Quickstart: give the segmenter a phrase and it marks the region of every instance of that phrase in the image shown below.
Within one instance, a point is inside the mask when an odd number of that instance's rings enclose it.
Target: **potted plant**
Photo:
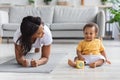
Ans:
[[[110,8],[109,9],[110,13],[112,14],[112,18],[107,22],[109,23],[116,23],[119,33],[119,37],[120,35],[120,3],[119,5],[120,1],[118,0],[111,0],[111,3],[115,4],[115,6]]]
[[[102,4],[105,5],[108,1],[109,0],[101,0]]]
[[[44,0],[44,3],[48,5],[52,0]]]
[[[107,22],[111,23],[115,23],[114,22],[118,23],[119,28],[118,26],[119,30],[120,33],[120,5],[118,5],[115,7],[109,8],[110,13],[114,16]],[[117,2],[118,0],[115,1]],[[119,0],[119,2],[120,2],[120,1]]]
[[[120,9],[116,10],[118,9],[110,8],[109,10],[113,16],[109,21],[109,23],[112,23],[117,22],[119,25],[120,28]]]
[[[28,0],[29,4],[32,5],[35,3],[35,0]]]

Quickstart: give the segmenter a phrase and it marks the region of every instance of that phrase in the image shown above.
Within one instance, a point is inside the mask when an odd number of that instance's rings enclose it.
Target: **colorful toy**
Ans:
[[[76,63],[76,67],[79,69],[84,69],[85,63],[84,65],[84,61],[80,60],[77,60]]]

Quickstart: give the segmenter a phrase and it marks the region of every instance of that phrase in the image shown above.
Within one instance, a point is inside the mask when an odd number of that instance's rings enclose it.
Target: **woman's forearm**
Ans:
[[[40,58],[38,61],[38,65],[42,65],[48,62],[48,58],[44,57]]]
[[[25,59],[23,55],[22,57],[18,58],[16,58],[17,62],[20,64],[22,64],[23,63]]]

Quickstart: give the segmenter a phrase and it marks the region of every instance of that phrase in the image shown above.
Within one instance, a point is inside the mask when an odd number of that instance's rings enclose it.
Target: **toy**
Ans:
[[[84,69],[85,63],[84,65],[84,61],[80,60],[77,60],[76,63],[76,68],[80,69]]]

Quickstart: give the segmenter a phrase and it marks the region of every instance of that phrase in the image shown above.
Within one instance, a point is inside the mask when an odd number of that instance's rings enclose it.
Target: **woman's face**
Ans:
[[[41,24],[38,29],[37,32],[31,37],[35,39],[36,38],[42,38],[44,34],[44,28],[42,24]]]
[[[91,41],[95,38],[97,33],[95,31],[95,27],[86,27],[86,29],[84,31],[84,36],[86,41]]]

